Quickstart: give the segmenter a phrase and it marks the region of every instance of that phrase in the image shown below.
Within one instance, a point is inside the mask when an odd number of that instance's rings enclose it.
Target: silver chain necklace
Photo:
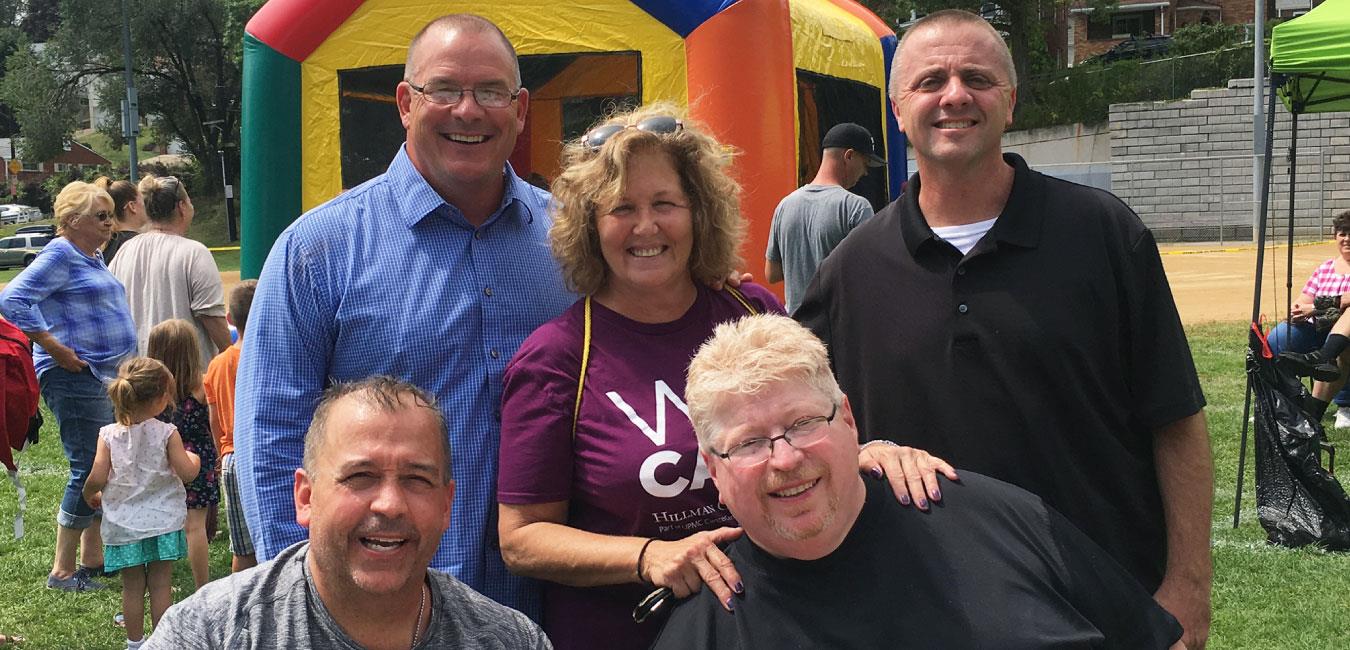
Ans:
[[[427,588],[424,581],[419,592],[420,594],[419,607],[416,620],[415,619],[410,649],[417,647],[420,636],[420,630],[422,618],[424,611],[426,602]]]

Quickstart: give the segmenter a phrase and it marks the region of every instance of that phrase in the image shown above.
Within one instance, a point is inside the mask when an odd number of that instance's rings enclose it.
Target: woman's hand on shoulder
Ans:
[[[859,455],[859,471],[867,472],[878,478],[887,477],[898,500],[902,505],[915,504],[918,509],[927,511],[929,500],[941,501],[941,494],[936,473],[940,472],[950,480],[955,481],[959,480],[957,473],[949,463],[920,449],[904,446],[878,439],[862,445]]]
[[[684,598],[697,592],[706,583],[726,610],[731,611],[733,595],[743,591],[741,579],[731,561],[719,546],[742,536],[742,529],[725,527],[709,531],[700,532],[677,541],[652,541],[640,558],[639,575],[655,585],[671,588],[677,598]]]
[[[753,280],[753,274],[746,272],[742,272],[738,270],[732,270],[725,279],[718,279],[708,283],[709,288],[715,291],[721,291],[725,285],[735,288],[739,288],[742,284]]]

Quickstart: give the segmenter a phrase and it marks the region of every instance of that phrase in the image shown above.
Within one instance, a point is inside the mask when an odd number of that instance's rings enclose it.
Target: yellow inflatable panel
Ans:
[[[794,62],[795,67],[824,75],[866,83],[880,89],[885,87],[885,72],[880,41],[865,22],[827,0],[790,0]]]
[[[386,0],[364,3],[303,62],[301,67],[302,169],[302,207],[307,211],[342,191],[340,166],[339,121],[338,70],[403,64],[408,43],[417,30],[438,16],[460,12],[478,13],[500,26],[521,55],[630,51],[640,53],[644,103],[660,98],[685,106],[688,100],[685,46],[680,36],[627,0],[593,0],[581,6],[547,0],[518,0],[505,7],[491,2],[428,2],[424,0]]]

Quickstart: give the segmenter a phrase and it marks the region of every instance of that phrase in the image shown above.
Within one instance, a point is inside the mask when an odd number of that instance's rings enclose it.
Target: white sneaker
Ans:
[[[1335,429],[1350,429],[1350,407],[1343,406],[1338,408],[1333,425]]]

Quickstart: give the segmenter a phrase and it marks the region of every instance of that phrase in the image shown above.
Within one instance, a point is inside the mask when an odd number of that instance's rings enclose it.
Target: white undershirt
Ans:
[[[997,217],[986,220],[955,226],[932,227],[932,231],[940,238],[957,248],[963,255],[967,254],[992,227],[997,220]]]

